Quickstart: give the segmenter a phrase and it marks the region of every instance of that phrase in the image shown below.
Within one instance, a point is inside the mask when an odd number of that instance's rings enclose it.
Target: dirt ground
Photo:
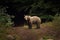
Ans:
[[[13,27],[10,33],[10,34],[15,36],[16,38],[16,40],[43,40],[42,37],[43,39],[44,35],[51,33],[53,32],[49,30],[51,30],[52,29],[46,26],[42,25],[41,25],[39,29],[34,29],[37,27],[32,27],[32,29],[28,29],[28,27],[29,26],[25,25],[22,27],[18,26],[20,27]]]

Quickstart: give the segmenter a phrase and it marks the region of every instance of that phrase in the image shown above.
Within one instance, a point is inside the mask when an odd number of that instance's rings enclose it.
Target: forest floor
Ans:
[[[22,26],[17,27],[13,27],[12,30],[11,29],[9,34],[14,35],[15,35],[16,39],[17,40],[43,40],[43,38],[44,36],[50,34],[48,33],[52,33],[51,28],[45,25],[43,25],[41,24],[39,29],[35,29],[37,28],[33,26],[35,25],[33,25],[32,29],[28,29],[28,27],[29,26],[25,25],[21,27]],[[52,39],[47,39],[50,40],[54,40]],[[9,30],[9,29],[8,28],[8,30]]]

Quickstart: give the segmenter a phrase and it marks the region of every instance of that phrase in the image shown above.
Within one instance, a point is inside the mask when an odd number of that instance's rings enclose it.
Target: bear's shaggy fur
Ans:
[[[33,24],[36,24],[38,29],[39,27],[40,29],[41,19],[37,16],[31,16],[25,15],[24,18],[27,22],[29,27],[29,29],[31,29]]]

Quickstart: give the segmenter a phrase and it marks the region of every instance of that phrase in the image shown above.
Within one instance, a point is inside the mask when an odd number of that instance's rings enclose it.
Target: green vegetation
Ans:
[[[11,18],[10,15],[3,13],[5,12],[0,12],[0,40],[7,40],[6,37],[6,36],[8,32],[7,33],[7,28],[11,28],[13,26],[13,22],[11,22]],[[0,11],[2,11],[1,9]],[[3,9],[3,8],[2,7],[2,9]]]
[[[0,3],[1,4],[0,9],[1,7],[5,7],[7,9],[8,12],[7,12],[8,14],[12,14],[13,15],[16,16],[16,14],[18,15],[18,14],[28,14],[28,15],[36,15],[40,17],[46,17],[41,19],[46,19],[46,21],[54,20],[52,19],[53,17],[51,17],[55,15],[58,14],[58,15],[60,14],[59,10],[60,11],[60,5],[59,5],[60,4],[60,1],[59,0],[55,0],[55,1],[54,0],[10,0],[8,1],[8,0],[1,0]],[[47,18],[48,16],[49,18]],[[15,13],[17,13],[15,14]],[[23,13],[22,12],[23,12]],[[50,16],[51,15],[51,16]]]
[[[44,28],[45,27],[48,27],[46,29],[48,30],[43,37],[45,39],[51,39],[51,38],[55,40],[59,40],[60,34],[59,36],[60,32],[60,21],[59,23],[60,19],[60,15],[58,16],[59,15],[55,15],[54,20],[51,22],[47,22],[42,24]]]
[[[39,16],[42,20],[43,23],[41,24],[44,29],[43,30],[46,29],[46,32],[45,33],[43,32],[43,34],[41,34],[41,32],[40,32],[41,30],[39,30],[37,33],[36,30],[33,29],[33,31],[32,30],[30,32],[32,31],[32,34],[28,34],[28,35],[26,34],[25,36],[27,35],[27,37],[29,37],[29,38],[32,37],[33,34],[33,39],[34,37],[36,38],[40,37],[41,35],[43,35],[43,37],[44,39],[47,39],[47,38],[53,38],[54,40],[58,40],[60,38],[60,1],[59,0],[0,0],[0,40],[8,40],[6,39],[6,35],[9,34],[12,31],[12,26],[13,26],[14,22],[13,23],[11,17],[14,17],[15,16],[16,19],[17,19],[18,22],[20,21],[20,16],[25,14],[25,15],[31,15],[32,17],[33,15]],[[16,34],[17,38],[16,40],[19,40],[20,37],[21,36],[21,33],[20,36],[18,34]],[[24,32],[22,31],[23,33],[26,32],[25,30],[29,30],[29,29],[25,29]],[[23,34],[22,34],[22,38],[23,38]],[[16,32],[13,30],[13,32]],[[34,34],[36,32],[36,34]],[[14,15],[14,16],[11,16]],[[23,30],[24,28],[22,29]],[[21,32],[21,31],[18,31]],[[37,37],[34,36],[37,36]],[[46,22],[44,23],[44,22]],[[8,15],[9,14],[9,15]],[[57,14],[57,15],[56,14]],[[55,16],[56,15],[56,16]],[[18,17],[19,17],[19,18]],[[22,19],[22,18],[21,18]],[[20,29],[21,29],[21,28]]]
[[[9,15],[2,13],[0,13],[0,27],[7,27],[12,26],[13,22],[12,24],[11,19]]]

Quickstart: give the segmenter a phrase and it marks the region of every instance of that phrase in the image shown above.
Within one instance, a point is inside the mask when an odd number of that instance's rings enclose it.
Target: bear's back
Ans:
[[[29,19],[32,21],[40,21],[41,19],[40,18],[36,16],[33,16]]]

